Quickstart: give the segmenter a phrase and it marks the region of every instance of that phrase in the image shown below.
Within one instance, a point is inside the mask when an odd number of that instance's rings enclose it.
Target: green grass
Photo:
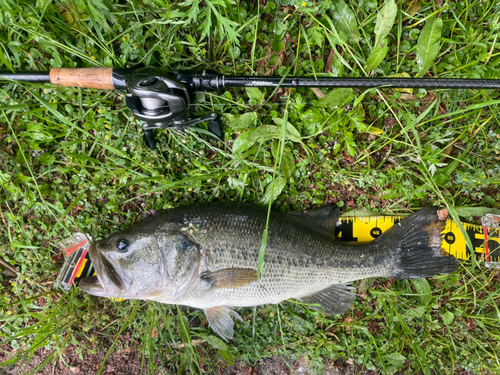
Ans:
[[[18,350],[4,365],[27,363],[37,348],[48,349],[47,363],[64,359],[61,354],[69,342],[81,352],[124,351],[129,346],[141,353],[144,373],[214,371],[220,360],[253,363],[271,355],[306,355],[318,374],[329,359],[354,362],[378,373],[452,373],[459,369],[500,372],[500,273],[465,260],[458,273],[430,280],[398,281],[391,284],[384,280],[370,281],[347,315],[328,317],[292,301],[240,311],[245,321],[236,323],[235,339],[227,345],[212,334],[201,311],[158,304],[98,299],[74,290],[67,294],[51,287],[60,268],[58,242],[79,229],[97,239],[140,220],[146,208],[164,209],[190,203],[232,200],[269,204],[281,211],[299,211],[333,202],[347,210],[364,207],[378,213],[401,213],[430,204],[444,204],[451,210],[463,206],[499,208],[500,159],[499,94],[491,90],[415,90],[411,93],[388,89],[323,91],[327,98],[320,99],[309,89],[271,91],[235,89],[198,95],[199,113],[214,110],[224,114],[226,143],[220,145],[194,129],[184,134],[169,129],[158,134],[160,150],[152,152],[143,144],[139,124],[124,104],[124,94],[95,90],[9,83],[0,85],[0,260],[16,269],[16,278],[0,275],[0,332],[3,351]],[[382,1],[270,1],[256,9],[256,3],[204,0],[173,2],[160,0],[120,2],[103,0],[43,2],[1,0],[0,9],[0,70],[47,70],[53,67],[125,66],[140,63],[172,69],[211,68],[225,74],[306,74],[344,76],[399,75],[459,78],[499,78],[500,8],[496,1],[442,2],[398,2],[393,25],[376,29],[377,14],[387,14]],[[126,330],[135,344],[118,339]],[[289,120],[287,137],[281,131],[285,118]],[[425,43],[435,37],[438,44]]]

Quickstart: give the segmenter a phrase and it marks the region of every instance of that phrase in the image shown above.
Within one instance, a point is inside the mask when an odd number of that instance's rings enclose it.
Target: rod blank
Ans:
[[[370,88],[381,87],[404,88],[448,89],[500,89],[500,80],[496,79],[463,79],[431,78],[358,78],[328,77],[315,79],[306,77],[290,77],[284,78],[263,76],[259,77],[243,76],[223,76],[222,83],[222,87],[307,87],[330,88]]]
[[[23,71],[14,73],[10,71],[0,71],[0,80],[11,80],[23,82],[38,83],[50,83],[49,72],[27,71]]]
[[[215,77],[218,88],[241,87],[307,87],[330,88],[373,88],[378,87],[407,88],[444,89],[500,89],[500,79],[471,79],[437,78],[400,78],[384,77],[380,78],[324,77],[319,78],[307,77],[287,77],[251,76],[227,76],[219,75]],[[105,68],[69,69],[53,68],[49,76],[49,72],[21,72],[13,73],[9,71],[0,72],[0,80],[5,79],[33,83],[50,83],[68,86],[76,86],[109,89],[114,89],[112,74],[120,69]]]

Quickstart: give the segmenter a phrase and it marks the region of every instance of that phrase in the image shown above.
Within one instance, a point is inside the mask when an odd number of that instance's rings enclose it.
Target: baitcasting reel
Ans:
[[[183,130],[188,127],[204,122],[208,122],[208,129],[214,136],[213,138],[223,140],[223,131],[218,115],[213,112],[203,114],[197,117],[189,117],[190,109],[194,93],[187,88],[185,84],[175,78],[182,75],[178,72],[171,72],[167,73],[155,68],[140,68],[128,73],[125,78],[128,92],[126,96],[126,104],[137,118],[145,122],[142,126],[146,143],[151,149],[156,149],[156,142],[153,135],[154,129],[162,129],[173,127]],[[217,74],[205,71],[198,74],[197,80],[202,81]],[[194,78],[196,74],[188,74]]]

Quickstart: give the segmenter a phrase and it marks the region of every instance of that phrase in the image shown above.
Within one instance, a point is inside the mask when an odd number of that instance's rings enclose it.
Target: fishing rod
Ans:
[[[137,118],[145,122],[142,127],[146,144],[152,149],[157,148],[153,133],[154,129],[163,129],[173,127],[183,130],[188,127],[207,121],[208,129],[216,138],[223,139],[223,132],[219,115],[213,112],[203,114],[196,117],[189,117],[193,108],[194,94],[201,91],[211,92],[230,87],[286,87],[347,88],[372,88],[376,87],[446,89],[500,89],[500,79],[450,79],[420,78],[399,78],[385,77],[379,78],[309,77],[227,76],[210,70],[196,71],[168,71],[153,67],[137,67],[129,69],[109,68],[54,68],[47,72],[20,72],[0,71],[0,80],[33,83],[49,83],[62,86],[126,91],[126,104]]]

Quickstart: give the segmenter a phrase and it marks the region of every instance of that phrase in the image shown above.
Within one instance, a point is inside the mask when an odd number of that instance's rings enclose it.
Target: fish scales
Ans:
[[[192,295],[187,295],[177,303],[206,308],[222,303],[231,306],[247,306],[251,304],[277,303],[290,298],[297,298],[323,289],[328,285],[348,282],[378,275],[389,274],[390,264],[382,262],[390,258],[378,255],[379,249],[361,245],[347,245],[341,242],[332,240],[331,234],[327,235],[318,228],[305,226],[302,220],[287,214],[273,212],[269,224],[269,232],[262,278],[257,282],[238,289],[224,289],[207,292],[202,285],[194,289]],[[262,235],[265,228],[267,217],[267,210],[252,205],[221,205],[208,212],[201,207],[194,207],[182,211],[182,216],[173,220],[179,220],[200,247],[202,254],[206,252],[203,271],[215,271],[228,268],[256,268]],[[164,213],[172,218],[172,211]]]
[[[227,341],[234,336],[234,325],[231,317],[240,318],[232,308],[282,302],[287,299],[294,298],[328,314],[344,313],[351,306],[355,296],[348,284],[353,281],[376,276],[402,279],[434,276],[455,271],[459,265],[458,261],[443,251],[441,233],[445,224],[439,221],[434,207],[426,208],[400,222],[372,242],[365,244],[354,244],[335,240],[334,232],[340,211],[334,206],[327,206],[301,214],[271,212],[270,216],[262,277],[257,279],[258,258],[268,214],[267,209],[247,204],[227,203],[223,204],[180,207],[162,212],[131,227],[92,244],[88,252],[98,275],[80,281],[81,289],[96,296],[151,300],[165,303],[186,305],[203,309],[211,328]]]

